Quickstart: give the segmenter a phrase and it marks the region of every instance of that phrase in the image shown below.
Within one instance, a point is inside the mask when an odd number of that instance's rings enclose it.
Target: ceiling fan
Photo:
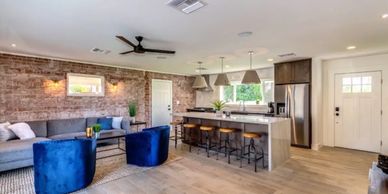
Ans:
[[[141,36],[137,36],[134,38],[138,41],[138,45],[136,45],[131,42],[124,37],[122,36],[115,36],[119,39],[128,44],[132,47],[133,47],[133,50],[128,51],[120,53],[122,55],[128,54],[133,52],[136,53],[140,53],[151,52],[156,53],[171,54],[175,54],[175,51],[163,50],[156,49],[152,49],[144,48],[141,44],[142,39],[143,41],[143,37]]]

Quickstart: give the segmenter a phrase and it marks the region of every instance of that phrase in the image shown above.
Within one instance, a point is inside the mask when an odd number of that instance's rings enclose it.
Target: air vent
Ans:
[[[202,1],[196,0],[171,0],[167,2],[167,6],[168,4],[169,6],[179,10],[187,14],[191,13],[205,6],[207,4]]]
[[[112,51],[108,50],[105,50],[97,48],[92,48],[90,51],[90,52],[98,54],[105,54],[105,55],[110,53]]]
[[[294,53],[285,53],[287,54],[283,54],[277,55],[280,57],[289,57],[296,56],[296,54]]]

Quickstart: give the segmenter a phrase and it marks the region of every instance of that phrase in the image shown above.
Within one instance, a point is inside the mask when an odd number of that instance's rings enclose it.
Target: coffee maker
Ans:
[[[274,113],[274,108],[275,110],[274,106],[274,102],[269,102],[268,104],[268,108],[267,112],[270,113]]]

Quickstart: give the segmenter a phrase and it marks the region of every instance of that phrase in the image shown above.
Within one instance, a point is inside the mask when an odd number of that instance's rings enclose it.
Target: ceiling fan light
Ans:
[[[202,75],[197,75],[195,78],[192,88],[198,89],[200,88],[204,88],[208,87],[208,86],[205,79]]]
[[[256,71],[257,70],[247,70],[245,73],[241,83],[244,84],[260,84],[261,82],[261,81]]]
[[[230,86],[230,83],[226,74],[224,73],[220,73],[222,74],[218,74],[217,78],[214,85],[217,86]]]

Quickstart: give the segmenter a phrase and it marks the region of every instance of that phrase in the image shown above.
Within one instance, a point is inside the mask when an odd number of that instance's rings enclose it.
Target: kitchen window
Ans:
[[[70,96],[104,96],[104,77],[95,75],[77,74],[76,74],[71,73],[67,74],[67,95]]]
[[[243,101],[248,105],[264,105],[269,102],[273,101],[274,85],[274,80],[262,80],[262,84],[241,84],[241,82],[231,82],[231,86],[220,86],[220,99],[228,103],[226,104],[238,104]]]

